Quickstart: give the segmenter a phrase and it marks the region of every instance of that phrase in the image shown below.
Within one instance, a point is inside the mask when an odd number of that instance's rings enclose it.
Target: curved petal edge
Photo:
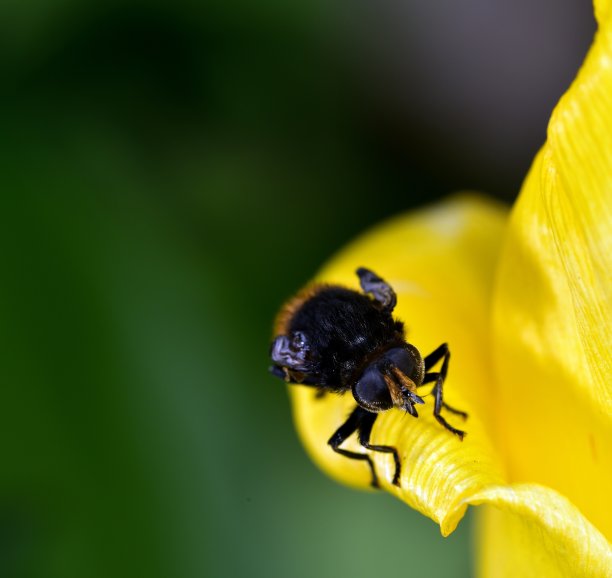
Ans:
[[[533,484],[518,484],[504,487],[490,487],[472,496],[468,504],[488,506],[479,512],[481,522],[478,528],[479,556],[479,574],[488,578],[513,578],[517,576],[539,578],[609,578],[612,574],[612,549],[605,538],[581,513],[575,506],[564,497],[549,488]]]

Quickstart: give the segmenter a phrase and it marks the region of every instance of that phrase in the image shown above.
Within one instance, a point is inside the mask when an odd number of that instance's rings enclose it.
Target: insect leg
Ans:
[[[451,412],[462,417],[463,419],[467,419],[468,415],[467,413],[457,409],[449,405],[443,401],[442,403],[442,407]],[[418,387],[437,380],[440,374],[438,372],[429,373],[425,374],[423,381]]]
[[[424,358],[425,370],[427,371],[433,367],[438,361],[446,356],[449,352],[448,343],[444,343],[435,350]]]
[[[374,298],[382,307],[387,312],[392,312],[397,302],[397,297],[392,287],[381,278],[371,271],[361,266],[356,272],[360,280],[360,285],[365,294],[371,294]]]
[[[442,344],[439,348],[425,358],[425,364],[427,368],[436,363],[442,356],[443,360],[441,369],[437,376],[435,385],[432,391],[435,400],[434,411],[434,416],[440,424],[450,431],[455,434],[462,440],[466,432],[455,428],[448,423],[441,414],[441,410],[443,406],[449,407],[443,401],[443,385],[447,375],[450,356],[447,344]]]
[[[369,441],[373,426],[378,416],[379,415],[375,413],[368,412],[362,419],[359,426],[359,441],[362,446],[370,450],[393,454],[395,465],[395,471],[392,483],[398,487],[401,468],[401,464],[398,451],[394,447],[383,445],[370,444]]]
[[[358,406],[350,415],[346,421],[331,437],[328,442],[332,449],[336,452],[352,459],[362,460],[367,462],[370,468],[372,477],[371,484],[374,487],[379,487],[378,480],[373,463],[369,455],[342,449],[339,446],[353,433],[359,428],[364,415],[371,413]]]

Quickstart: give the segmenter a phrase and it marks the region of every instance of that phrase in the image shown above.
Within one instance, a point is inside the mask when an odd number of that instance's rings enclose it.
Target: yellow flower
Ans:
[[[449,342],[453,355],[444,395],[450,405],[469,411],[468,435],[463,443],[433,420],[430,396],[418,420],[394,410],[380,414],[371,442],[397,446],[403,463],[400,488],[391,485],[395,465],[389,455],[371,453],[384,488],[440,524],[442,535],[451,534],[469,505],[483,505],[479,519],[479,566],[482,576],[592,577],[612,576],[612,415],[610,311],[612,311],[612,10],[605,0],[594,7],[600,28],[579,75],[557,106],[550,121],[547,142],[537,156],[509,220],[503,208],[475,196],[459,196],[440,205],[384,224],[345,249],[320,273],[319,279],[359,289],[354,270],[359,266],[371,267],[394,287],[398,295],[397,316],[406,322],[409,340],[426,355],[443,341]],[[316,398],[309,388],[291,387],[295,421],[306,448],[321,468],[340,481],[365,489],[371,478],[366,464],[335,454],[325,443],[354,405],[353,396]],[[343,447],[364,451],[352,438]]]

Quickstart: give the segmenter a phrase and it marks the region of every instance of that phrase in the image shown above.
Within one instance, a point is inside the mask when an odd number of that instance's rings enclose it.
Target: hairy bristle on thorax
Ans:
[[[291,320],[304,303],[326,288],[330,287],[330,284],[318,283],[313,283],[308,285],[287,301],[280,310],[274,322],[274,336],[283,335],[288,333]]]

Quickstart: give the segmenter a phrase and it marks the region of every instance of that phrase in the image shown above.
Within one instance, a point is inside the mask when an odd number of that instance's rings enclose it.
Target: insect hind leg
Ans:
[[[397,302],[397,297],[395,292],[389,284],[373,272],[363,267],[357,269],[356,273],[359,278],[361,287],[364,293],[371,294],[376,301],[384,311],[391,313],[395,307]]]

